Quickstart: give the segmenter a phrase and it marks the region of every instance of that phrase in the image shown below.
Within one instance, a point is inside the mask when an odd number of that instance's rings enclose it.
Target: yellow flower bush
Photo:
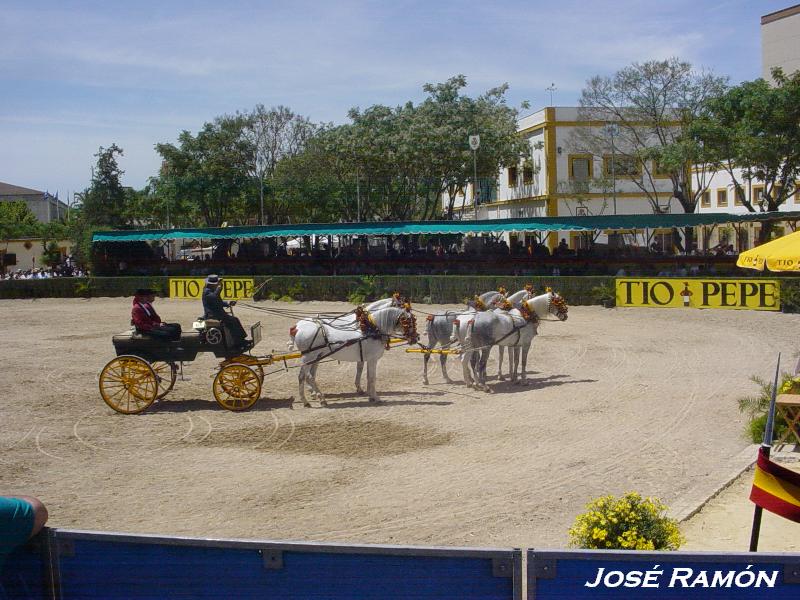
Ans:
[[[610,495],[597,498],[586,505],[587,511],[577,517],[569,532],[571,546],[586,549],[673,550],[677,550],[685,540],[678,528],[677,521],[666,516],[667,507],[657,498],[644,498],[636,492],[629,492],[619,498]]]
[[[785,378],[780,387],[778,393],[783,394],[800,394],[800,377],[792,377],[790,378]]]

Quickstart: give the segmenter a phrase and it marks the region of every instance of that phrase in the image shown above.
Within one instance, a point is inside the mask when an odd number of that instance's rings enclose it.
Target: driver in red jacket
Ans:
[[[143,288],[137,290],[133,299],[131,315],[132,322],[137,332],[154,337],[166,339],[179,339],[181,332],[181,328],[179,324],[175,323],[163,323],[152,305],[155,298],[155,292],[151,289]]]

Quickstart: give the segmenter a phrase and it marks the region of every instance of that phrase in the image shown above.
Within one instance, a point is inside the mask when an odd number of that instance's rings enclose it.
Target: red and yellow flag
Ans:
[[[800,522],[800,473],[791,470],[774,463],[765,454],[762,446],[759,451],[754,480],[750,496],[750,500],[764,509],[796,522]]]

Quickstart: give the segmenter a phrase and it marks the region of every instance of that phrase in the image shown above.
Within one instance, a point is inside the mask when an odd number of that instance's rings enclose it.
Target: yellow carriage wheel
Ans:
[[[239,355],[237,356],[226,360],[221,363],[222,367],[232,364],[244,364],[254,369],[263,385],[264,375],[264,370],[258,359],[252,356],[246,355]]]
[[[235,411],[240,411],[248,409],[259,399],[261,391],[261,378],[253,367],[242,364],[230,364],[221,368],[213,380],[213,394],[219,405],[228,410]]]
[[[122,355],[112,359],[102,370],[99,377],[99,387],[101,395],[106,404],[116,411],[125,414],[134,414],[142,412],[154,402],[159,392],[158,379],[153,369],[147,361],[137,356]]]
[[[162,399],[173,389],[177,376],[177,366],[174,362],[154,361],[151,366],[157,377],[158,383],[158,392],[157,399]]]

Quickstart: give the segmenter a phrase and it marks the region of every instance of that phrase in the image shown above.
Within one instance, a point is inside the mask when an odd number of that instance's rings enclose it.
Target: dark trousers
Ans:
[[[239,319],[233,316],[226,314],[220,319],[226,330],[230,333],[232,338],[229,343],[229,345],[239,345],[243,343],[247,336],[245,331]]]
[[[169,340],[176,340],[180,338],[181,332],[181,328],[180,324],[174,323],[162,323],[161,326],[143,333],[152,337]]]

